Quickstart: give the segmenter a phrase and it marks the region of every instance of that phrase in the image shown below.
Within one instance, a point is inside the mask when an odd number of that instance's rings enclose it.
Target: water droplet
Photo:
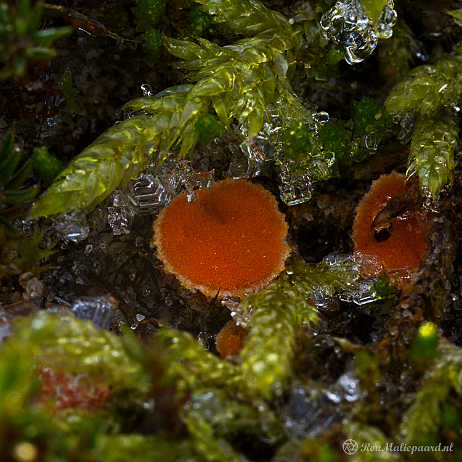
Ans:
[[[378,20],[377,29],[377,34],[379,38],[387,39],[391,37],[393,33],[392,27],[396,24],[397,16],[397,12],[393,9],[394,5],[393,1],[388,1],[385,5],[381,12]]]
[[[143,92],[143,96],[145,97],[149,97],[153,95],[151,86],[148,84],[143,84],[141,85],[141,89]]]
[[[338,2],[322,16],[321,21],[324,36],[337,44],[345,59],[350,64],[361,62],[369,56],[377,46],[378,38],[389,38],[392,34],[392,28],[396,21],[396,13],[393,9],[393,1],[387,2],[379,17],[376,32],[371,18],[366,13],[360,1],[361,0],[347,0]]]

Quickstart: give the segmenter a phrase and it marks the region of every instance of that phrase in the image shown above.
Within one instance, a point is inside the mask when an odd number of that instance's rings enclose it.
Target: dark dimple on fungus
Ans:
[[[361,261],[361,270],[365,276],[385,272],[396,279],[398,287],[402,287],[418,264],[427,246],[424,239],[424,225],[431,215],[428,211],[422,208],[418,210],[408,210],[396,217],[392,217],[385,223],[375,227],[376,218],[393,198],[406,191],[405,176],[396,172],[383,176],[373,182],[370,190],[357,207],[352,236],[355,254]]]

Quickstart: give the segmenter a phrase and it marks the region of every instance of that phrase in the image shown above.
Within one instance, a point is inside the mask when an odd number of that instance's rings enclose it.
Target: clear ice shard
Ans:
[[[173,197],[180,192],[182,188],[186,189],[188,202],[193,202],[197,197],[194,189],[208,189],[213,181],[214,174],[214,170],[208,171],[196,171],[188,160],[178,161],[167,159],[160,164],[153,162],[144,173],[130,183],[125,192],[127,198],[135,212],[141,214],[156,214],[170,203]]]
[[[87,297],[82,297],[76,300],[70,309],[76,318],[91,320],[94,325],[99,329],[103,330],[107,330],[110,328],[114,315],[114,311],[118,304],[118,303],[110,294],[105,296]]]
[[[305,202],[311,199],[313,190],[311,176],[305,172],[292,172],[287,168],[285,163],[280,163],[282,171],[279,176],[282,182],[282,186],[279,186],[281,199],[285,204],[290,206]]]
[[[369,56],[377,46],[378,38],[389,38],[392,34],[392,28],[396,22],[397,15],[393,8],[393,1],[387,2],[379,17],[376,30],[371,18],[367,14],[359,0],[338,1],[333,7],[322,16],[321,21],[324,36],[337,44],[345,59],[350,64],[361,62]]]
[[[62,239],[66,239],[75,242],[79,242],[87,238],[90,230],[90,228],[87,222],[86,216],[84,212],[79,212],[73,211],[73,212],[57,218],[54,222],[53,226],[56,230]]]
[[[135,213],[133,209],[125,199],[123,195],[120,191],[117,190],[111,194],[112,202],[112,206],[107,206],[108,216],[108,223],[112,229],[114,235],[130,234],[130,232],[133,219]]]

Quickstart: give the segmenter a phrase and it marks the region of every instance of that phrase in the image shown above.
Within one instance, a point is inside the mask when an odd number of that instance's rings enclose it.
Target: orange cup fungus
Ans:
[[[262,186],[249,181],[228,179],[214,184],[207,190],[198,191],[198,200],[188,204],[185,194],[177,196],[159,215],[154,224],[154,242],[157,248],[159,258],[163,263],[166,271],[175,275],[185,287],[198,290],[210,297],[218,296],[221,298],[230,296],[241,297],[249,292],[258,290],[267,284],[282,271],[286,259],[291,249],[285,241],[288,227],[273,195]]]
[[[217,349],[220,354],[222,358],[224,358],[229,355],[235,354],[241,350],[243,346],[243,341],[247,333],[246,329],[241,326],[237,325],[234,321],[229,321],[220,331],[217,335],[215,340]]]
[[[405,176],[395,172],[388,175],[383,175],[373,183],[369,192],[365,196],[356,209],[356,216],[353,227],[352,239],[354,243],[355,255],[361,259],[361,270],[364,275],[378,274],[385,272],[390,276],[396,278],[397,287],[401,287],[419,263],[422,255],[427,247],[424,238],[423,228],[430,215],[425,209],[409,210],[394,218],[390,216],[385,226],[377,230],[373,224],[376,217],[384,208],[391,199],[406,191]]]

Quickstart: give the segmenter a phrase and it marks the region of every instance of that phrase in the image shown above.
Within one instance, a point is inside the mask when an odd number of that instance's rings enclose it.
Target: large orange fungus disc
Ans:
[[[185,287],[199,290],[206,295],[213,297],[217,295],[221,298],[229,296],[241,297],[251,291],[256,291],[265,285],[281,272],[291,249],[285,241],[288,227],[273,195],[260,185],[244,180],[227,179],[213,184],[208,190],[198,191],[198,200],[188,204],[185,194],[177,196],[159,215],[154,224],[154,241],[165,270],[175,275]]]
[[[423,227],[425,223],[431,215],[426,210],[408,211],[397,217],[390,220],[389,227],[379,232],[372,225],[377,215],[387,204],[390,200],[406,190],[404,175],[393,172],[388,175],[382,175],[378,180],[374,181],[370,190],[357,207],[352,236],[354,244],[355,253],[362,261],[361,268],[364,275],[379,274],[385,271],[388,275],[396,278],[398,286],[401,287],[419,263],[422,255],[425,251],[427,246],[424,239]]]

